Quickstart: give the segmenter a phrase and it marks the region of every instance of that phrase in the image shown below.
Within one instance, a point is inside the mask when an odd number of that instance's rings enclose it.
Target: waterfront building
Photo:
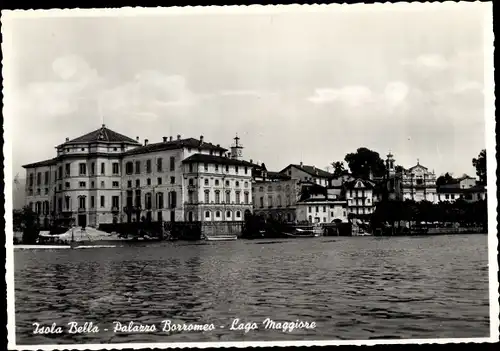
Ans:
[[[330,184],[330,181],[333,176],[333,174],[325,171],[314,166],[304,165],[301,161],[300,164],[291,164],[279,172],[288,176],[292,179],[296,179],[305,182],[310,182],[326,187]]]
[[[429,171],[428,168],[420,164],[417,159],[417,164],[407,170],[403,170],[402,175],[401,189],[402,199],[405,200],[411,200],[419,202],[424,200],[432,202],[437,202],[436,176],[434,172]]]
[[[464,184],[460,182],[455,183],[457,184],[450,184],[441,186],[437,190],[437,201],[442,202],[452,202],[457,200],[462,199],[468,202],[474,202],[486,199],[486,193],[487,195],[486,187],[482,185],[475,185],[467,187],[465,186],[469,184]]]
[[[386,158],[385,163],[386,171],[384,175],[380,177],[372,177],[373,182],[375,183],[374,191],[373,192],[374,202],[377,203],[381,201],[385,198],[388,200],[399,201],[403,199],[402,192],[402,182],[404,169],[396,169],[394,156],[390,151]]]
[[[319,223],[348,222],[347,213],[348,215],[347,206],[347,201],[337,196],[330,196],[317,194],[303,200],[299,200],[296,204],[297,221],[300,222],[306,221],[310,223]]]
[[[347,209],[349,213],[355,216],[358,215],[365,215],[373,213],[375,208],[373,193],[375,185],[373,181],[366,180],[359,178],[344,183],[345,189],[345,197],[347,201]]]
[[[253,182],[254,206],[254,213],[265,218],[271,218],[282,221],[292,222],[296,220],[296,204],[299,199],[301,186],[299,179],[292,179],[288,176],[281,173],[264,171],[263,177]]]
[[[164,137],[162,142],[154,143],[144,140],[144,144],[109,129],[103,125],[100,129],[64,143],[57,147],[57,157],[50,160],[24,165],[27,172],[26,202],[46,221],[59,221],[67,224],[72,221],[79,226],[97,226],[102,223],[146,221],[193,221],[204,222],[231,221],[242,222],[245,214],[252,209],[251,177],[253,164],[240,160],[242,147],[237,139],[230,156],[225,148],[204,141],[203,137],[182,139],[179,134],[176,139]]]

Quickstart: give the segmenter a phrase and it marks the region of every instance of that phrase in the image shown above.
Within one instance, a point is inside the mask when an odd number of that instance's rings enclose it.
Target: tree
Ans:
[[[37,215],[29,206],[24,207],[20,216],[21,225],[23,229],[23,244],[35,244],[38,237],[39,231],[39,219]]]
[[[338,162],[334,162],[330,165],[332,165],[334,169],[333,176],[335,177],[339,177],[348,173],[346,169],[345,171],[344,164],[342,161],[336,161]]]
[[[401,165],[397,165],[396,167],[395,165],[395,173],[403,173],[404,169]]]
[[[353,176],[361,178],[368,179],[371,172],[374,177],[375,176],[379,177],[384,176],[386,169],[384,162],[380,157],[378,153],[367,148],[362,147],[357,149],[356,153],[350,153],[346,155],[345,159]]]
[[[486,162],[486,150],[484,149],[479,153],[478,158],[473,158],[472,160],[472,164],[476,169],[476,173],[479,178],[479,184],[486,185],[487,183]]]
[[[456,183],[458,181],[454,178],[453,178],[451,174],[447,172],[447,173],[444,174],[437,178],[436,183],[436,185],[438,188],[444,185],[447,185]]]

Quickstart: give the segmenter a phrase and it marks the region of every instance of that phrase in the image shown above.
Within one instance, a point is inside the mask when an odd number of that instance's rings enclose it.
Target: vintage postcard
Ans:
[[[9,349],[34,350],[255,346],[332,345],[498,342],[497,220],[492,3],[448,2],[339,5],[313,5],[39,10],[2,12],[2,52],[6,217],[6,269]]]

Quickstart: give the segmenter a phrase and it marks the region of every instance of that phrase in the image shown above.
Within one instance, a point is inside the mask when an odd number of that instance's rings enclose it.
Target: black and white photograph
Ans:
[[[499,342],[496,157],[492,2],[395,3],[349,4],[21,10],[6,10],[1,13],[4,138],[4,173],[8,349],[21,350],[105,349],[189,347],[354,345]]]

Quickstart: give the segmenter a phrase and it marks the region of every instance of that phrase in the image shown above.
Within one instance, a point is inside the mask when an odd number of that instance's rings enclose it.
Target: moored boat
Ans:
[[[239,238],[235,235],[217,235],[213,236],[204,236],[204,240],[209,241],[229,241],[236,240]]]

